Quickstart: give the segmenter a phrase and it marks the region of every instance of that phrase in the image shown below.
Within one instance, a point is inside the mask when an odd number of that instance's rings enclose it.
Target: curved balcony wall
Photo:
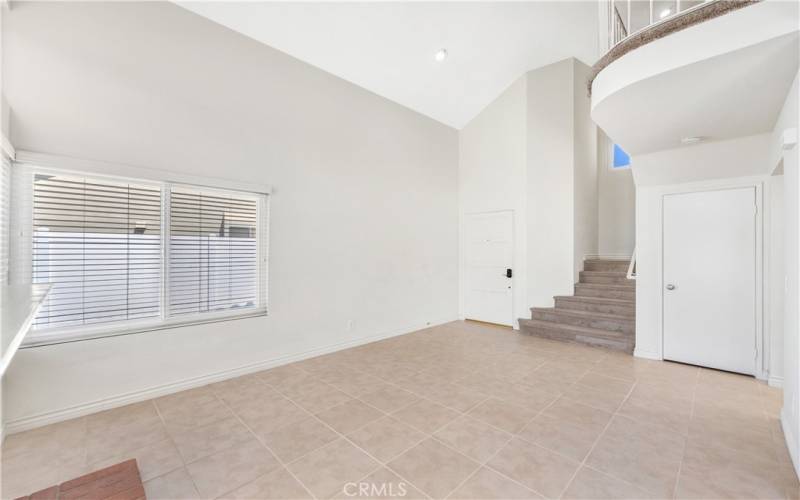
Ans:
[[[735,8],[699,21],[694,17],[703,11],[730,2],[711,2],[644,29],[617,43],[597,65],[598,72],[591,84],[593,120],[615,141],[631,154],[635,155],[679,147],[683,138],[696,137],[718,140],[755,134],[769,131],[796,72],[798,64],[798,3],[766,0],[758,3],[745,2],[746,8]]]

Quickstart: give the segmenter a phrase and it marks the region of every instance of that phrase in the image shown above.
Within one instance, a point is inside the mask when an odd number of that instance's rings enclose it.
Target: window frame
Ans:
[[[32,347],[125,335],[249,318],[268,316],[269,306],[269,207],[271,191],[270,186],[166,172],[127,166],[114,166],[113,171],[127,170],[134,175],[117,175],[97,171],[108,169],[109,164],[94,162],[85,162],[70,159],[65,161],[45,155],[30,154],[32,158],[23,153],[13,162],[12,176],[29,175],[31,182],[12,181],[12,188],[33,190],[32,180],[35,174],[83,176],[96,179],[156,186],[161,190],[161,258],[160,309],[158,318],[126,320],[84,325],[44,328],[30,331],[20,348]],[[229,195],[235,192],[257,201],[256,247],[257,251],[257,305],[253,308],[204,312],[175,316],[169,316],[170,196],[172,187],[184,187]],[[30,199],[30,206],[17,207],[12,194],[12,215],[15,211],[18,217],[14,222],[23,232],[20,238],[33,240],[32,224],[33,202],[32,193],[26,199]],[[16,276],[15,282],[31,281],[32,254],[21,250],[14,258],[12,274]],[[86,168],[54,167],[52,163],[71,163],[79,162]]]

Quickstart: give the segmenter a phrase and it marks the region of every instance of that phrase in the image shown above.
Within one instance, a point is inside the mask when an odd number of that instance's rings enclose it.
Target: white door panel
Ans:
[[[756,193],[753,187],[667,195],[663,202],[663,281],[665,288],[663,292],[663,350],[666,359],[751,375],[755,373],[756,311]]]
[[[512,269],[513,233],[513,213],[509,211],[467,215],[465,223],[465,288],[464,310],[465,318],[511,326],[513,319],[511,278],[506,277],[506,269]]]

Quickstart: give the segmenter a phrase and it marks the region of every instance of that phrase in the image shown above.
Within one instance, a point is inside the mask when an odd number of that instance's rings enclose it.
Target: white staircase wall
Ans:
[[[527,316],[525,257],[526,240],[525,229],[526,187],[525,183],[526,125],[526,96],[527,81],[524,77],[519,79],[459,132],[459,171],[458,178],[460,223],[462,228],[465,214],[506,210],[514,210],[514,275],[512,284],[514,292],[513,318]],[[463,287],[464,283],[462,259],[459,300],[460,308],[463,318]]]
[[[534,70],[527,74],[528,86],[527,93],[528,129],[527,172],[528,200],[527,211],[528,305],[536,307],[553,307],[553,295],[570,295],[585,256],[597,253],[597,183],[596,128],[589,117],[589,99],[585,90],[589,68],[574,59],[569,59]]]
[[[573,69],[573,141],[574,209],[573,220],[575,237],[573,255],[573,281],[577,281],[578,274],[583,268],[583,263],[586,256],[598,253],[599,229],[599,202],[600,192],[598,184],[598,164],[597,147],[599,130],[592,120],[590,114],[591,102],[586,90],[591,68],[574,60]]]
[[[631,168],[623,168],[613,169],[611,159],[611,148],[613,143],[602,131],[598,130],[598,252],[599,256],[631,258],[635,243],[635,187]]]
[[[590,68],[574,59],[568,59],[527,72],[460,131],[459,186],[460,215],[497,210],[514,210],[515,223],[514,278],[514,318],[527,317],[529,306],[552,307],[554,295],[571,295],[585,256],[598,254],[600,235],[598,224],[599,206],[611,206],[619,196],[619,189],[598,189],[598,131],[589,115],[590,100],[585,89]],[[617,207],[611,217],[625,218],[625,243],[608,245],[626,248],[624,254],[631,255],[633,233],[633,198],[627,197],[628,204]],[[618,237],[612,234],[607,237],[608,242]]]

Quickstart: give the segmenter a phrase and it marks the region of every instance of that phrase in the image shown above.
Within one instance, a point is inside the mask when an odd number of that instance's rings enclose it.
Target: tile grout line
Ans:
[[[619,414],[620,409],[624,406],[625,402],[629,399],[635,388],[638,384],[638,378],[633,384],[615,411],[613,412],[611,417],[588,451],[559,495],[558,498],[563,498],[577,476],[580,470],[583,468],[596,447],[604,436],[614,420]],[[612,477],[616,477],[615,476],[608,474]]]
[[[354,446],[360,450],[366,453],[367,455],[378,463],[381,464],[389,470],[398,476],[407,481],[409,484],[414,485],[414,483],[408,480],[401,475],[395,470],[388,466],[388,464],[382,462],[365,450],[352,441],[343,434],[334,429],[329,425],[320,419],[313,413],[306,409],[301,405],[294,400],[285,392],[281,392],[279,388],[268,383],[267,383],[256,376],[260,383],[264,384],[268,387],[273,390],[278,394],[297,406],[304,411],[309,415],[314,418],[327,427]],[[483,423],[496,430],[503,432],[508,433],[508,432],[502,429],[498,428],[491,424],[482,420],[476,418],[470,415],[455,408],[444,405],[438,402],[431,399],[427,396],[413,391],[406,388],[398,385],[385,379],[379,379],[386,382],[387,384],[392,386],[401,390],[405,390],[414,394],[422,399],[438,405],[449,409],[459,414],[459,416],[465,416],[471,419],[479,421]],[[413,445],[391,458],[395,459],[410,450],[417,446],[429,438],[431,438],[435,440],[446,447],[472,461],[475,460],[465,455],[458,450],[453,449],[445,443],[438,439],[434,435],[435,432],[437,432],[451,423],[452,421],[445,424],[438,428],[432,433],[428,435],[425,431],[421,431],[425,437]],[[344,393],[353,398],[350,401],[355,400],[359,401],[366,405],[367,405],[384,414],[384,417],[389,416],[396,419],[392,414],[388,414],[384,412],[378,408],[368,404],[368,403],[361,401],[361,399],[357,397],[353,397],[352,394],[342,390],[334,386],[330,383],[322,379],[319,373],[322,369],[317,372],[311,372],[301,367],[297,367],[307,375],[313,377],[313,380],[316,380],[332,387],[337,390],[339,390]],[[551,450],[535,443],[531,443],[514,433],[509,433],[512,437],[503,447],[507,446],[515,437],[520,439],[525,442],[533,445],[547,450],[565,458],[572,460],[570,457],[567,457],[554,450]],[[337,440],[332,441],[312,450],[297,458],[287,463],[287,465],[299,461],[307,455],[313,452],[325,448]],[[541,410],[528,421],[523,428],[527,425],[547,408],[548,408],[563,396],[563,392],[557,396],[543,409]],[[491,470],[497,473],[530,490],[530,488],[498,471],[493,468],[486,466]],[[484,402],[492,398],[492,396],[486,396],[482,401],[475,404],[466,411],[468,411],[478,406]],[[500,381],[507,384],[520,383],[518,382],[513,382],[492,377],[496,380]],[[358,428],[353,431],[354,432],[374,422],[375,421],[371,421]],[[395,411],[396,412],[413,405],[417,403],[415,402]],[[331,407],[332,408],[348,403],[349,401],[341,403],[340,403]],[[582,377],[589,373],[591,370],[587,368],[586,372],[581,374]],[[507,400],[501,400],[516,406],[520,406]],[[485,464],[481,464],[473,473],[474,474]],[[527,386],[536,388],[537,387],[527,384],[522,384]],[[477,374],[480,370],[471,373],[471,375]],[[418,371],[414,373],[417,374],[423,373],[422,371]],[[577,384],[577,382],[570,384],[570,386]],[[595,364],[599,362],[598,360],[592,363]],[[301,483],[307,490],[307,487],[301,482]],[[582,386],[589,388],[593,388],[589,386]],[[412,377],[414,375],[410,375],[408,378]],[[372,471],[370,474],[374,473],[376,471]],[[231,411],[235,414],[235,411],[234,413],[231,407]],[[416,429],[414,430],[420,431],[420,429]],[[465,386],[459,386],[463,388]],[[472,390],[468,388],[464,389]],[[401,421],[405,425],[409,425],[404,423]],[[571,399],[567,397],[566,399]],[[498,452],[502,450],[501,448]],[[235,415],[238,417],[238,414]],[[295,478],[299,480],[299,478]],[[354,370],[358,371],[357,369]],[[452,420],[455,421],[456,419]]]
[[[261,439],[253,430],[250,426],[248,426],[237,412],[212,389],[211,388],[212,393],[235,417],[262,446],[273,456],[283,469],[287,471],[309,494],[313,498],[317,498],[300,479],[296,477],[296,476],[287,466],[279,456],[268,446]],[[239,489],[240,488],[252,483],[261,478],[275,471],[271,470],[258,476],[252,480],[237,486],[231,490],[219,495],[217,498],[221,497]],[[268,387],[273,388],[259,379],[258,381]]]
[[[515,439],[520,439],[517,433],[512,433],[504,431],[510,435],[509,439],[484,461],[479,463],[479,467],[474,471],[470,475],[448,494],[445,498],[448,499],[462,486],[467,482],[484,467],[510,480],[520,486],[544,497],[541,493],[525,485],[490,466],[489,462],[493,459]],[[520,429],[520,431],[527,427],[539,416],[556,403],[561,397],[560,395],[544,407],[525,424]],[[490,424],[483,422],[493,428],[498,429]],[[522,440],[527,443],[528,441]],[[468,415],[464,415],[470,418]]]
[[[422,433],[424,436],[423,438],[411,446],[395,455],[390,461],[395,459],[409,451],[428,439],[432,439],[454,452],[457,453],[473,462],[475,462],[479,464],[477,468],[473,472],[467,479],[479,471],[481,467],[485,466],[485,463],[481,463],[466,455],[460,451],[455,449],[451,447],[446,443],[443,442],[435,436],[435,433],[441,430],[451,424],[456,420],[461,417],[466,417],[480,422],[494,429],[511,435],[510,439],[496,452],[502,451],[501,450],[516,437],[519,437],[514,433],[510,433],[502,429],[496,427],[484,421],[471,416],[467,413],[448,406],[442,405],[442,404],[432,400],[426,396],[395,384],[389,383],[391,385],[395,386],[396,388],[408,391],[414,394],[422,399],[438,405],[449,409],[459,414],[456,418],[449,422],[439,427],[429,434],[426,432],[409,425],[401,421],[400,422]],[[354,446],[366,453],[371,458],[383,466],[402,479],[403,479],[430,498],[429,495],[417,486],[411,481],[404,477],[395,470],[388,465],[388,461],[386,462],[382,462],[365,450],[352,441],[346,436],[340,433],[340,435]],[[541,413],[547,408],[548,408],[558,400],[561,396],[558,396],[541,410],[528,421],[523,428],[527,425]],[[388,416],[397,420],[392,414],[400,411],[405,408],[412,406],[418,402],[414,402],[400,409],[396,410],[391,414],[386,414],[384,411],[384,417]],[[529,490],[531,489],[524,485],[500,472],[490,468],[492,470],[520,485]],[[492,396],[486,396],[481,402],[477,403],[469,408],[468,410],[473,409],[481,404],[486,401],[492,399]],[[311,415],[316,418],[324,425],[329,426],[325,422],[320,420],[316,415]],[[353,432],[362,428],[375,421],[372,421],[357,429],[356,428]],[[313,451],[315,451],[326,447],[329,443],[317,449]],[[296,404],[290,397],[286,396],[289,400]],[[374,473],[376,471],[371,471],[366,477]],[[295,461],[302,459],[304,457],[298,457]],[[375,409],[380,411],[378,408],[374,407]],[[342,403],[338,406],[345,404],[346,403]],[[452,494],[455,490],[451,491],[451,495]],[[338,433],[335,429],[331,429],[333,430]],[[422,373],[421,371],[416,373]],[[460,487],[461,485],[457,486]],[[361,400],[357,398],[356,399]]]
[[[292,399],[288,396],[284,396],[288,400],[308,413],[312,419],[313,418],[339,436],[339,437],[324,445],[314,449],[295,459],[287,463],[286,469],[289,470],[288,466],[301,460],[310,454],[325,448],[331,445],[340,439],[344,440],[365,454],[376,463],[380,466],[363,477],[368,477],[384,467],[413,486],[413,483],[383,462],[355,443],[344,434],[340,432],[322,420],[315,414],[309,412],[299,405]],[[390,415],[375,407],[364,402],[357,398],[354,398],[349,401],[358,401],[376,410],[381,413],[381,417],[366,423],[352,431],[353,432],[357,431],[384,417],[390,416]],[[430,436],[425,435],[419,442],[405,450],[401,454],[411,449],[419,444]],[[310,489],[303,483],[290,471],[289,472],[298,480],[310,493]],[[347,402],[334,406],[333,408],[346,404]],[[421,489],[415,486],[418,490],[422,491]],[[312,494],[315,499],[317,497]]]
[[[672,497],[676,499],[680,483],[681,476],[686,455],[686,449],[688,446],[690,429],[694,416],[695,405],[697,396],[697,392],[700,376],[700,371],[698,370],[695,378],[690,408],[690,412],[687,433],[684,439],[684,444],[673,489]]]
[[[176,451],[182,463],[182,468],[186,470],[186,473],[197,493],[199,494],[199,490],[192,476],[188,470],[186,461],[183,455],[174,440],[172,434],[167,427],[166,421],[154,398],[151,401],[161,421],[170,442]],[[177,468],[164,473],[156,477],[161,477],[171,473],[178,469]],[[150,479],[156,479],[155,477]]]
[[[359,446],[355,443],[347,436],[333,428],[328,424],[323,421],[316,415],[312,415],[312,417],[318,420],[322,424],[327,426],[340,435],[340,438],[345,440],[351,445],[365,454],[371,459],[379,465],[379,467],[368,474],[371,475],[382,467],[386,468],[402,479],[406,481],[410,484],[414,485],[414,483],[410,481],[387,464],[381,461],[374,456],[366,450]],[[378,419],[366,423],[365,425],[353,430],[354,432],[372,423]],[[304,457],[299,457],[298,459],[292,462],[293,463],[302,459]],[[336,442],[335,439],[332,443],[328,443],[326,446]],[[322,447],[315,450],[316,451],[325,447]],[[384,412],[382,416],[387,416]],[[421,491],[421,488],[416,487]],[[419,442],[425,441],[424,439]],[[417,446],[419,443],[418,443],[414,446]]]

